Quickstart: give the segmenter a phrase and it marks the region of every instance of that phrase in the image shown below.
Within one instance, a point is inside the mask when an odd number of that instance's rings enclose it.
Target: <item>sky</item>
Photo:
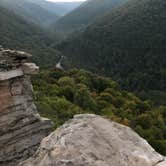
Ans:
[[[59,2],[73,2],[86,1],[84,0],[48,0],[46,1]]]

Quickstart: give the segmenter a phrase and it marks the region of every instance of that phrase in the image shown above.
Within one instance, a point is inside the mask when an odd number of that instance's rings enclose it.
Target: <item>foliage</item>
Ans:
[[[67,120],[71,118],[76,114],[83,113],[94,113],[123,124],[129,126],[139,133],[143,137],[148,140],[150,144],[156,148],[160,153],[166,154],[166,111],[166,107],[155,107],[151,101],[143,101],[141,100],[133,94],[123,90],[121,90],[116,82],[108,78],[102,77],[83,70],[72,69],[68,71],[55,70],[49,71],[42,71],[41,73],[34,77],[33,82],[35,93],[36,102],[38,107],[39,112],[44,116],[52,119],[56,127],[62,124]]]
[[[7,0],[1,0],[0,3],[2,6],[13,11],[24,19],[30,23],[34,24],[38,26],[42,26],[40,27],[45,28],[47,27],[52,23],[58,19],[59,17],[58,15],[51,12],[43,8],[40,4],[34,3],[34,1],[31,2],[30,0],[13,0],[15,1]]]
[[[77,8],[58,20],[55,24],[54,29],[63,32],[68,32],[68,33],[76,31],[86,27],[91,23],[93,22],[98,18],[112,10],[114,8],[127,1],[127,0],[88,0],[82,4]]]
[[[121,86],[127,90],[131,90],[135,92],[145,91],[145,93],[150,90],[154,92],[154,90],[165,92],[166,90],[166,55],[165,57],[166,49],[166,33],[165,29],[166,25],[166,11],[165,9],[166,5],[165,0],[131,0],[125,4],[98,20],[87,28],[84,32],[76,36],[71,37],[55,47],[61,50],[68,58],[68,64],[72,64],[68,67],[75,67],[82,68],[93,71],[93,72],[109,76],[118,81]],[[157,92],[156,96],[160,94]]]
[[[25,21],[21,18],[14,14],[13,12],[1,7],[0,8],[0,45],[1,45],[5,48],[16,49],[26,51],[32,54],[33,56],[33,60],[38,64],[44,67],[47,67],[51,65],[55,65],[58,59],[59,59],[60,53],[54,49],[53,49],[48,46],[51,42],[53,39],[41,29],[32,24],[30,24]]]

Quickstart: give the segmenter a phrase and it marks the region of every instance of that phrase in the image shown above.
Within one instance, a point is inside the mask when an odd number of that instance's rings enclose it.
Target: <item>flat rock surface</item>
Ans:
[[[162,155],[158,154],[148,143],[137,134],[129,128],[111,121],[105,119],[99,116],[86,114],[84,115],[78,115],[51,134],[42,141],[40,146],[38,150],[34,156],[26,161],[19,164],[19,166],[166,166],[165,159]]]
[[[11,79],[16,77],[23,76],[23,72],[20,68],[18,69],[13,70],[2,72],[0,72],[0,81]]]

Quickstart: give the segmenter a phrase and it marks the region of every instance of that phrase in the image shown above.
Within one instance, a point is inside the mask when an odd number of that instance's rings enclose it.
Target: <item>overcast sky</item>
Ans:
[[[48,0],[46,1],[59,2],[73,2],[86,1],[84,0]]]

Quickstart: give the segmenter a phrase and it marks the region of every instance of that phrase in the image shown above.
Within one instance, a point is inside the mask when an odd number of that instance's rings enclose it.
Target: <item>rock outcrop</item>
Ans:
[[[16,166],[20,160],[24,160],[32,155],[38,147],[42,139],[50,133],[52,126],[50,120],[46,119],[40,117],[33,102],[33,91],[32,86],[30,80],[30,75],[34,74],[38,71],[38,67],[32,63],[28,63],[28,58],[32,56],[24,52],[11,50],[5,50],[0,46],[0,166]]]
[[[26,161],[19,164],[19,166],[166,166],[166,161],[164,157],[156,152],[148,143],[137,134],[129,128],[124,126],[95,115],[76,115],[74,118],[52,133],[42,141],[40,146],[38,150],[34,156]]]

